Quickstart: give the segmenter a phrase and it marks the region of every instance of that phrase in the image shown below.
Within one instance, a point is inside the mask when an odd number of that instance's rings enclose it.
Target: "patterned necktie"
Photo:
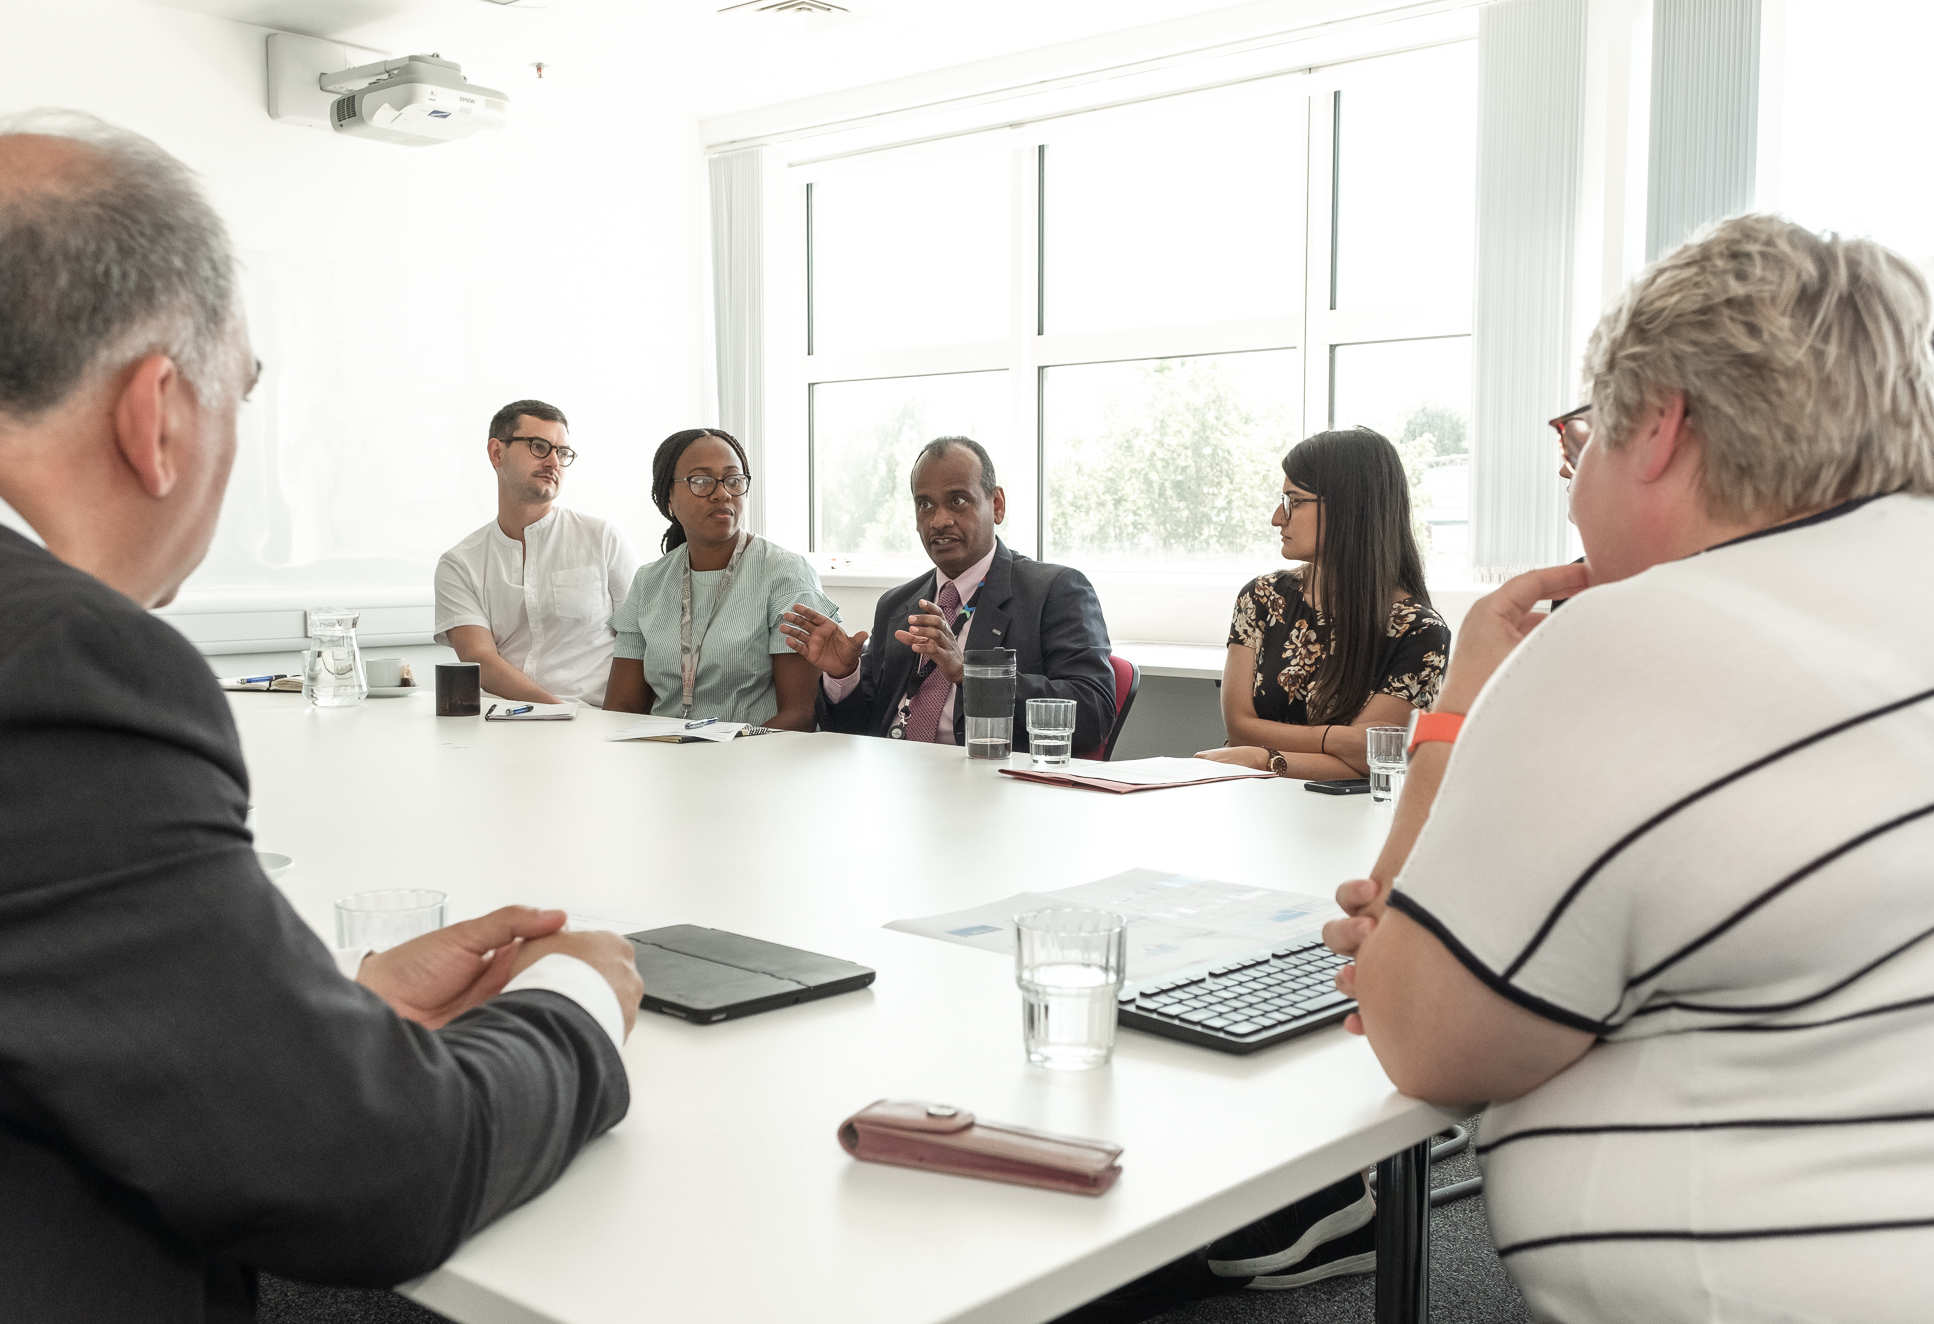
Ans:
[[[905,739],[933,743],[952,743],[952,730],[948,731],[944,742],[939,735],[939,718],[943,707],[953,687],[936,665],[929,670],[910,701]],[[955,583],[949,580],[941,589],[936,600],[940,616],[951,624],[959,611],[960,595]]]

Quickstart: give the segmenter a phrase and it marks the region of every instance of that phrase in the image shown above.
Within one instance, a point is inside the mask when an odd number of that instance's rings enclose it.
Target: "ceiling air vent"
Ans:
[[[737,4],[729,5],[719,9],[718,13],[763,13],[826,14],[843,15],[851,12],[846,7],[826,0],[743,0]]]

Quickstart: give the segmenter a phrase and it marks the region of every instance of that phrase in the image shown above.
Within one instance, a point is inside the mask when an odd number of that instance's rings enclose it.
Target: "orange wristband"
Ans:
[[[1421,744],[1434,742],[1455,743],[1466,715],[1458,713],[1424,712],[1416,715],[1412,725],[1407,755],[1413,755]]]

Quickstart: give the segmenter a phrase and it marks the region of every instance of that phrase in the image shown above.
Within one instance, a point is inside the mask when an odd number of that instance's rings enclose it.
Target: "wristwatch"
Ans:
[[[1289,767],[1287,757],[1282,753],[1273,749],[1267,751],[1269,757],[1267,767],[1272,773],[1281,777],[1289,777]]]
[[[1460,713],[1413,711],[1410,726],[1410,737],[1406,752],[1408,756],[1413,756],[1420,745],[1432,742],[1454,743],[1466,716]]]

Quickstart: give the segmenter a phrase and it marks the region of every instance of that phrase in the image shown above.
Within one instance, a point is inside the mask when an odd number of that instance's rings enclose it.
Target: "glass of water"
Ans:
[[[370,890],[342,898],[335,902],[337,942],[338,948],[384,950],[442,927],[445,921],[446,894],[438,889],[401,889]]]
[[[1056,698],[1033,698],[1026,701],[1026,720],[1030,753],[1035,768],[1065,767],[1070,761],[1076,720],[1075,700]]]
[[[964,706],[964,720],[967,754],[970,759],[1008,759],[1011,749],[1017,679],[1017,652],[1011,649],[967,650],[964,654],[963,677],[960,698]]]
[[[1392,803],[1400,794],[1406,766],[1407,729],[1399,726],[1373,726],[1366,729],[1366,751],[1372,800],[1377,803]]]
[[[1125,919],[1118,913],[1083,908],[1053,907],[1017,916],[1016,972],[1022,994],[1024,1044],[1029,1063],[1056,1069],[1085,1069],[1105,1065],[1111,1057],[1116,1031],[1116,1006],[1125,968]]]

